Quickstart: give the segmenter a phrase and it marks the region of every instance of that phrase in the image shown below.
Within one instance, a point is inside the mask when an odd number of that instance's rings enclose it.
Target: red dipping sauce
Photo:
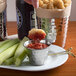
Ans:
[[[30,43],[27,47],[27,48],[36,49],[43,49],[48,47],[48,45],[41,43]]]

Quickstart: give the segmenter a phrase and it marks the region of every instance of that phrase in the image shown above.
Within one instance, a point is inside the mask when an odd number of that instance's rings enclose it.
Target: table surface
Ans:
[[[76,58],[72,58],[74,57],[69,56],[69,58],[66,63],[59,67],[51,70],[40,72],[32,72],[18,71],[15,70],[5,69],[0,68],[0,76],[31,76],[29,75],[34,76],[76,76]],[[67,49],[71,47],[73,47],[72,53],[73,51],[76,55],[76,22],[69,22],[68,34],[67,37],[65,49]],[[8,35],[16,34],[17,33],[17,29],[16,22],[8,22],[7,25]]]

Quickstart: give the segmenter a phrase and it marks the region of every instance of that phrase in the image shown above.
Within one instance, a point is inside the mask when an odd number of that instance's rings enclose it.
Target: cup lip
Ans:
[[[27,48],[26,46],[29,44],[28,42],[29,42],[29,40],[25,42],[24,41],[24,45],[22,45],[26,48],[30,50],[43,50],[48,49],[51,45],[51,44],[47,47],[46,48],[38,49]],[[42,43],[46,40],[41,40],[41,44]],[[27,45],[25,46],[25,43],[28,43]]]

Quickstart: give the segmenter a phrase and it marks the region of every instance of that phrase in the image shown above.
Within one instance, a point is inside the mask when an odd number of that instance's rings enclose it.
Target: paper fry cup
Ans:
[[[45,9],[38,7],[40,8],[36,9],[37,16],[41,18],[63,18],[71,16],[70,15],[71,9],[71,5],[69,6],[64,9]]]
[[[1,13],[5,10],[6,6],[6,0],[0,0],[0,13]]]

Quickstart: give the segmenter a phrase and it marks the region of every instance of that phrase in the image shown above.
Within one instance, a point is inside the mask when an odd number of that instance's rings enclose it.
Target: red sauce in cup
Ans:
[[[48,45],[41,43],[30,43],[27,47],[27,48],[36,49],[43,49],[48,47]]]

